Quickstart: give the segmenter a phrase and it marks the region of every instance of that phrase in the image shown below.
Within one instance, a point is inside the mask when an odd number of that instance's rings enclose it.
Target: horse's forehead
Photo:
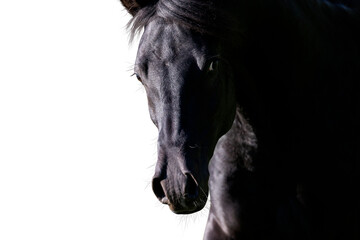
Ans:
[[[149,33],[149,40],[153,41],[153,42],[161,40],[170,42],[171,41],[182,40],[182,44],[184,40],[187,40],[194,39],[194,34],[191,34],[191,30],[185,27],[178,23],[171,21],[166,21],[165,19],[159,18],[155,18],[151,21],[150,21],[146,27],[145,32]],[[158,37],[160,36],[161,38]]]
[[[191,57],[200,58],[206,54],[206,45],[204,40],[197,34],[193,32],[189,29],[178,24],[173,22],[169,22],[159,19],[155,19],[149,23],[145,29],[141,44],[140,50],[142,51],[142,55],[149,55],[150,54],[165,61],[171,61],[175,59]],[[147,56],[146,59],[150,59]]]

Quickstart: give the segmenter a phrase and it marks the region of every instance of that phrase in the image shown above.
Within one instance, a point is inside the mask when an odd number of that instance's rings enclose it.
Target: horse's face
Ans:
[[[206,202],[208,191],[207,183],[209,178],[208,165],[218,139],[230,129],[234,118],[235,110],[235,96],[230,66],[221,56],[220,45],[218,41],[171,22],[167,22],[160,18],[154,18],[145,28],[139,47],[135,67],[135,73],[146,89],[150,114],[152,120],[159,130],[158,143],[158,159],[152,185],[154,193],[161,202],[169,205],[171,210],[176,213],[189,213],[197,211],[203,208]]]

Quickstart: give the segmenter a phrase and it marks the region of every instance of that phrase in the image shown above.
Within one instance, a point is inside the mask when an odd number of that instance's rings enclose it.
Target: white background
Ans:
[[[152,192],[150,183],[156,160],[156,129],[149,119],[145,93],[141,86],[131,74],[136,52],[137,41],[129,48],[125,25],[130,18],[118,0],[63,0],[59,1],[39,0],[0,0],[0,240],[21,239],[51,240],[60,239],[68,240],[95,239],[103,240],[120,239],[202,239],[209,209],[190,216],[178,216],[159,203]]]

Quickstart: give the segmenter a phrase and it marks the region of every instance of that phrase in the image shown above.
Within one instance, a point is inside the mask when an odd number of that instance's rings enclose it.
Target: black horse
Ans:
[[[132,35],[144,28],[135,65],[135,74],[146,90],[151,119],[159,130],[158,143],[158,159],[152,185],[154,193],[163,204],[167,204],[175,214],[188,214],[204,208],[210,187],[211,205],[204,239],[360,239],[359,226],[359,166],[360,48],[360,1],[343,0],[120,0],[133,17],[130,24]]]

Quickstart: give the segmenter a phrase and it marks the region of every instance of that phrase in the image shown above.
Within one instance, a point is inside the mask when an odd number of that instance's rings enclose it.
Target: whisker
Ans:
[[[201,186],[199,186],[199,188],[204,195],[205,196],[207,196],[207,193],[203,190]]]
[[[152,186],[152,182],[150,181],[148,181],[144,189],[145,190],[149,188],[150,186],[151,184]]]
[[[133,72],[135,67],[135,64],[132,64],[131,62],[131,64],[126,71],[129,72]],[[129,64],[130,64],[130,63],[129,62]]]
[[[156,164],[157,163],[154,163],[152,164],[145,169],[148,169],[155,168]]]

